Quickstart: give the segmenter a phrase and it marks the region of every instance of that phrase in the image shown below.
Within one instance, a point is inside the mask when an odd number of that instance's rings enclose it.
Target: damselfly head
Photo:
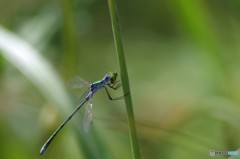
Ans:
[[[115,72],[110,72],[104,76],[103,81],[106,81],[110,84],[112,84],[116,83],[117,75],[117,73]]]
[[[116,82],[117,78],[117,74],[118,76],[117,72],[111,72],[109,73],[111,77],[110,83],[112,83],[112,84]]]

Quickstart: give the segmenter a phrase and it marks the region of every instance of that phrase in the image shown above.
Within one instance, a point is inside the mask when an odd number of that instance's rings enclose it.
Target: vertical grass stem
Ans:
[[[134,159],[140,159],[141,157],[140,151],[137,134],[135,123],[134,114],[132,104],[131,95],[127,70],[124,53],[119,24],[117,12],[116,1],[114,0],[108,0],[109,7],[111,19],[111,22],[113,33],[118,60],[120,68],[120,71],[123,89],[124,94],[128,94],[125,98],[126,109],[127,111],[128,121],[130,133],[130,138],[133,156]]]

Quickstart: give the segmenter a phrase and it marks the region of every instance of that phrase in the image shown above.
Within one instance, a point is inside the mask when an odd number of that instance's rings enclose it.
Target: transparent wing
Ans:
[[[86,105],[83,121],[83,127],[85,132],[88,133],[91,127],[92,123],[93,115],[92,116],[92,111],[93,105],[91,101],[88,101],[87,106]]]
[[[80,88],[87,86],[91,85],[90,84],[78,76],[76,76],[70,80],[69,83],[70,86],[75,89]]]

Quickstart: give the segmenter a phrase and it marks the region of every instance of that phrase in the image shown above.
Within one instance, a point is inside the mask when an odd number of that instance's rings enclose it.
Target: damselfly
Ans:
[[[117,90],[121,85],[117,79],[117,73],[112,73],[110,72],[104,76],[102,80],[96,81],[89,85],[89,89],[85,92],[83,96],[83,100],[81,102],[76,108],[67,118],[56,130],[45,143],[42,147],[40,151],[40,155],[43,155],[52,141],[59,132],[68,122],[81,107],[87,102],[88,102],[87,110],[86,113],[87,119],[85,124],[86,129],[88,129],[87,127],[90,125],[92,117],[91,111],[92,107],[92,103],[90,101],[91,98],[93,97],[94,93],[103,88],[104,88],[106,92],[108,97],[111,100],[115,100],[122,99],[125,97],[123,96],[116,98],[112,98],[107,88],[107,86],[112,89]]]

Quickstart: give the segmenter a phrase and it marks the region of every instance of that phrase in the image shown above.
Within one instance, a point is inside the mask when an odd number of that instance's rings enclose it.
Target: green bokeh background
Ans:
[[[229,156],[220,156],[210,157],[209,150],[237,150],[240,146],[240,125],[240,44],[240,1],[236,0],[168,0],[132,1],[122,0],[117,2],[128,71],[138,134],[142,157],[146,159],[160,159],[193,158],[197,159],[216,158],[226,158]],[[40,1],[28,0],[0,0],[0,25],[35,48],[43,59],[40,65],[47,65],[54,69],[44,71],[56,74],[61,84],[60,87],[65,90],[65,98],[51,99],[46,92],[55,88],[46,80],[47,90],[40,90],[43,86],[32,79],[30,74],[26,76],[21,69],[4,56],[4,51],[0,46],[0,159],[15,159],[56,158],[60,159],[71,158],[94,158],[128,159],[132,158],[125,107],[123,101],[109,101],[103,90],[96,94],[93,99],[94,111],[94,122],[91,131],[87,134],[82,131],[82,119],[84,108],[77,114],[52,143],[44,156],[39,156],[39,150],[46,140],[74,108],[85,89],[73,90],[68,83],[77,75],[90,82],[101,79],[108,71],[119,71],[112,33],[107,0],[58,0],[44,0]],[[110,92],[115,97],[122,95],[121,90]],[[64,105],[66,97],[72,104]],[[56,89],[56,95],[53,93],[49,95],[60,97]],[[39,72],[33,62],[32,68]],[[24,52],[19,52],[21,56],[26,56]],[[10,45],[12,41],[7,41]],[[30,57],[25,57],[31,61]]]

